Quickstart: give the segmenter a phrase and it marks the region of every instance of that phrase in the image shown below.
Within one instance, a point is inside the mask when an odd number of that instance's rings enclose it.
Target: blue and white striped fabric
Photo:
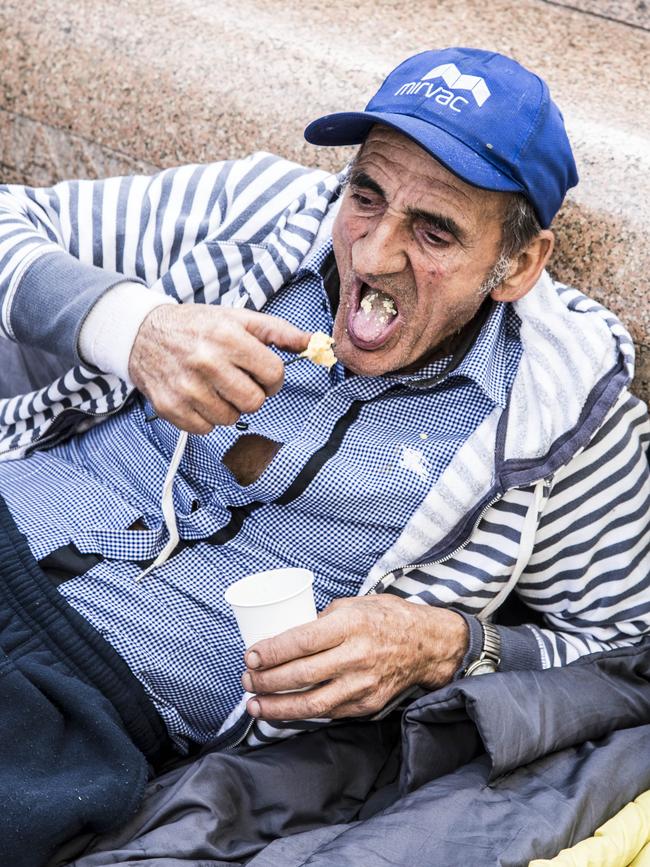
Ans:
[[[356,551],[348,563],[335,556],[329,568],[351,576],[355,590],[386,589],[416,603],[453,605],[480,616],[490,616],[514,581],[521,600],[544,617],[544,625],[501,629],[505,647],[535,648],[525,664],[558,665],[589,652],[636,641],[650,631],[650,478],[648,459],[650,428],[644,406],[627,391],[634,367],[631,338],[612,314],[577,291],[556,284],[545,274],[528,295],[513,305],[505,320],[506,331],[516,322],[521,353],[511,385],[508,376],[492,378],[487,364],[470,380],[490,396],[493,406],[484,416],[478,401],[470,432],[443,457],[429,453],[420,433],[430,433],[434,425],[404,418],[398,446],[422,453],[403,459],[413,476],[410,488],[378,463],[377,490],[393,486],[400,505],[376,507],[374,488],[358,512],[373,517],[380,528],[371,557]],[[262,154],[244,161],[170,170],[155,177],[63,184],[49,190],[0,189],[0,293],[3,329],[9,338],[28,340],[60,353],[62,378],[45,390],[0,402],[1,450],[10,457],[66,437],[73,426],[86,426],[125,402],[127,387],[114,377],[65,365],[76,357],[74,327],[107,287],[125,276],[188,302],[222,303],[256,308],[282,303],[284,288],[298,272],[339,192],[339,179]],[[151,484],[135,498],[110,474],[123,508],[107,530],[74,520],[59,538],[76,536],[86,549],[117,550],[131,521],[143,516],[152,528],[159,517],[159,487],[178,435],[162,423],[146,433],[138,429],[139,405],[128,410],[134,442],[131,455],[122,447],[119,474],[140,458],[140,444],[156,432],[156,449],[145,450],[141,469]],[[202,538],[214,526],[207,510],[192,511],[196,490],[207,500],[214,493],[209,484],[212,456],[192,437],[173,489],[179,527],[186,539]],[[99,492],[109,473],[89,467],[84,444],[104,440],[115,450],[120,424],[111,418],[69,446],[58,471],[65,474],[76,447],[74,474],[83,471],[102,515],[105,501]],[[259,481],[266,507],[290,474],[282,457]],[[345,408],[337,403],[345,382],[319,394],[331,430]],[[163,526],[128,542],[148,557],[165,542]],[[128,617],[145,621],[127,563],[115,570],[133,601]],[[249,732],[252,744],[277,736],[280,727],[259,723]],[[322,491],[338,512],[350,491],[334,485]],[[177,589],[188,606],[200,607],[200,597],[191,583]],[[232,501],[247,507],[246,494],[224,485]],[[282,537],[279,531],[262,543],[281,553]],[[373,451],[359,441],[356,456],[362,460]],[[361,386],[365,397],[381,386],[370,381]],[[184,634],[187,652],[197,643],[195,633]],[[241,704],[223,726],[227,728],[242,716]],[[164,592],[154,575],[144,583]],[[524,657],[509,652],[511,668]],[[268,436],[277,422],[266,417]],[[213,552],[202,552],[209,569]],[[42,456],[27,465],[42,467]],[[384,529],[393,520],[391,539]],[[210,503],[218,514],[218,495]]]
[[[126,401],[129,391],[125,383],[112,375],[100,375],[84,366],[77,354],[78,325],[105,290],[126,278],[147,283],[152,291],[165,292],[184,302],[205,302],[259,309],[297,269],[310,248],[320,224],[341,186],[338,177],[307,169],[262,152],[244,160],[166,170],[153,177],[116,178],[105,181],[73,181],[45,190],[9,186],[0,188],[0,327],[6,336],[47,350],[60,358],[61,377],[48,386],[27,395],[0,401],[0,456],[19,457],[38,442],[39,447],[67,436],[71,428],[106,416]],[[44,298],[35,287],[47,286]]]

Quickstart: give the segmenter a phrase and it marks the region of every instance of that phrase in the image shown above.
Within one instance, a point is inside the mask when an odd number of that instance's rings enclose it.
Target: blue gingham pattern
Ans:
[[[285,444],[258,480],[243,488],[220,460],[242,433],[234,427],[222,427],[203,437],[191,436],[174,484],[173,497],[181,539],[202,540],[229,523],[232,507],[256,505],[232,540],[223,545],[196,544],[182,551],[142,581],[135,581],[141,569],[131,561],[155,557],[167,539],[160,510],[160,491],[179,431],[163,420],[144,422],[150,407],[137,402],[117,416],[52,450],[0,466],[0,489],[37,558],[72,540],[83,551],[98,551],[108,559],[60,588],[70,603],[89,620],[123,657],[149,693],[175,740],[210,741],[242,696],[243,645],[223,595],[226,586],[249,572],[289,565],[306,565],[314,570],[317,607],[322,610],[333,598],[356,594],[373,565],[392,544],[462,444],[498,404],[503,407],[521,355],[517,317],[508,305],[495,304],[477,340],[455,371],[431,387],[425,381],[443,372],[448,358],[430,364],[415,377],[347,377],[339,364],[330,371],[303,361],[287,367],[285,387],[253,415],[241,417],[251,432]],[[266,306],[267,311],[287,318],[303,328],[331,332],[333,318],[319,269],[332,247],[329,241]],[[297,498],[284,506],[275,502],[300,474],[310,457],[328,443],[334,425],[356,401],[363,405],[339,446]],[[137,519],[145,521],[148,531],[127,529]]]

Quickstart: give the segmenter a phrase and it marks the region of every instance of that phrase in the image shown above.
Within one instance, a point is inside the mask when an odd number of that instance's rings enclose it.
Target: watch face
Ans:
[[[483,660],[479,660],[469,667],[466,675],[471,676],[494,673],[497,671],[494,661],[487,659]]]

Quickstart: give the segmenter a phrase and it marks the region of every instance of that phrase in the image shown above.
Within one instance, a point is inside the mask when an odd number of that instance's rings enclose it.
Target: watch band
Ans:
[[[468,666],[463,676],[465,677],[485,673],[496,672],[500,663],[501,644],[499,631],[495,626],[490,623],[480,621],[483,631],[483,646],[480,654],[478,658]]]

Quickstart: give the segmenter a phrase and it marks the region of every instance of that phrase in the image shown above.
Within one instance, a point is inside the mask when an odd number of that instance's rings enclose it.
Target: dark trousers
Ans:
[[[4,503],[0,499],[0,863],[17,867],[43,867],[64,843],[81,834],[104,833],[125,823],[139,807],[150,769],[169,754],[169,742],[161,720],[140,685],[121,658],[87,622],[70,607],[32,557],[24,538],[18,531]]]

